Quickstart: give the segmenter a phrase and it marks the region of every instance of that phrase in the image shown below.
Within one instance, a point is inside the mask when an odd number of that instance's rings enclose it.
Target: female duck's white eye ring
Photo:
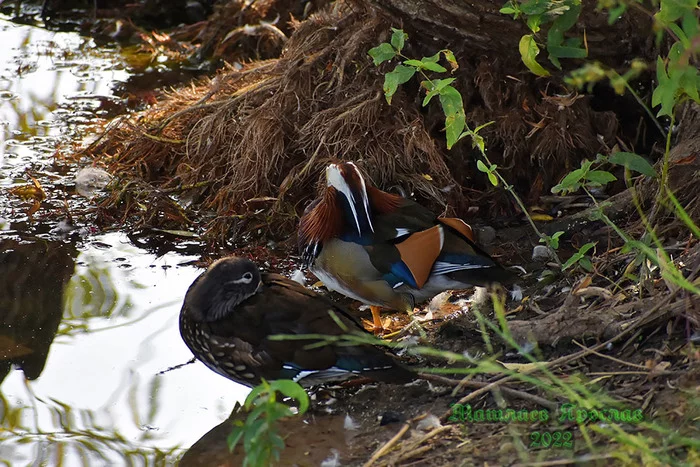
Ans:
[[[239,284],[248,284],[252,282],[253,278],[253,276],[251,272],[247,272],[242,275],[240,279],[234,280],[233,279],[232,283]]]

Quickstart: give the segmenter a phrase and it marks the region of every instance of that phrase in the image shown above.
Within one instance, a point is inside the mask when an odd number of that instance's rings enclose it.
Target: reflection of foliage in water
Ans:
[[[111,276],[111,269],[108,265],[88,262],[85,270],[77,273],[72,277],[65,293],[64,319],[73,319],[96,317],[108,317],[127,316],[132,307],[131,302],[120,295]]]
[[[120,432],[112,415],[105,409],[98,410],[76,409],[67,404],[53,398],[45,400],[32,393],[27,385],[27,396],[30,402],[29,406],[14,405],[0,392],[0,446],[7,449],[0,449],[0,455],[8,465],[24,462],[29,452],[34,452],[33,465],[78,465],[78,461],[83,465],[113,465],[118,462],[123,465],[172,465],[182,452],[181,447],[162,449],[151,445],[159,438],[157,430],[153,428],[159,408],[158,392],[160,387],[160,377],[154,376],[150,381],[146,406],[140,406],[137,395],[141,392],[137,378],[132,381],[129,390],[130,417],[126,417],[140,434],[136,440]],[[119,421],[123,430],[126,424],[123,419]],[[48,422],[51,426],[46,428]]]
[[[80,258],[80,264],[67,287],[65,293],[63,320],[58,332],[59,335],[73,335],[77,332],[85,332],[89,330],[88,322],[89,318],[100,317],[106,318],[127,317],[133,308],[133,304],[128,294],[122,293],[125,285],[122,281],[116,280],[112,277],[116,269],[113,264],[106,263],[104,259],[89,253],[83,253]],[[142,284],[129,279],[128,288],[133,289],[144,288]]]

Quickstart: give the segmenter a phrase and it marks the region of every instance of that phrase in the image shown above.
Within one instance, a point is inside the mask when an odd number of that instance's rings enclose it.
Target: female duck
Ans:
[[[252,387],[260,383],[261,379],[292,379],[305,386],[363,376],[380,381],[402,383],[411,381],[414,376],[412,372],[399,366],[392,356],[379,347],[371,345],[331,345],[307,347],[311,344],[318,343],[318,339],[292,340],[269,340],[270,335],[319,335],[336,336],[365,330],[340,307],[333,302],[280,275],[260,272],[252,262],[244,258],[228,257],[217,261],[195,280],[188,290],[180,314],[180,330],[183,340],[197,358],[212,370],[241,384]]]

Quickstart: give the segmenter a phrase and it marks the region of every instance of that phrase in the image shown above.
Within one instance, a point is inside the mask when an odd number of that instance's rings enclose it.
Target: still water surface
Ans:
[[[244,398],[248,390],[215,374],[198,363],[161,374],[164,369],[187,362],[192,356],[179,337],[177,318],[186,289],[201,270],[189,264],[199,258],[194,247],[188,254],[174,251],[158,256],[132,244],[123,232],[95,234],[94,226],[84,225],[74,231],[58,228],[54,219],[41,213],[65,203],[82,203],[70,182],[76,169],[53,159],[56,144],[68,145],[81,135],[81,127],[99,115],[99,100],[113,95],[113,89],[130,75],[119,62],[118,50],[98,52],[92,41],[71,33],[56,33],[0,20],[0,207],[0,465],[121,465],[128,461],[137,465],[172,465],[192,443],[228,416],[234,404]],[[26,214],[27,205],[13,198],[7,189],[28,183],[26,169],[41,179],[49,196],[31,222]]]

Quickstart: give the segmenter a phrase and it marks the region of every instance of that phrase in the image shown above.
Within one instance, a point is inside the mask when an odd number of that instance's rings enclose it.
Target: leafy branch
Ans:
[[[267,466],[279,461],[281,452],[285,446],[284,440],[279,434],[278,421],[296,414],[288,405],[277,401],[277,392],[289,398],[299,401],[298,415],[305,413],[309,406],[309,397],[300,385],[290,380],[276,380],[270,383],[264,380],[254,388],[245,400],[243,408],[249,413],[245,421],[235,420],[234,427],[227,439],[229,450],[233,451],[236,445],[242,440],[245,451],[244,467],[249,466]]]
[[[482,160],[477,161],[477,168],[486,174],[492,185],[497,186],[500,182],[513,198],[521,210],[526,216],[531,226],[540,239],[551,249],[557,242],[538,229],[523,202],[512,187],[500,173],[496,164],[492,163],[486,153],[485,140],[477,133],[494,122],[488,122],[477,127],[473,130],[467,126],[462,95],[452,84],[455,78],[432,79],[427,76],[426,71],[437,72],[444,72],[448,70],[437,62],[442,55],[454,72],[458,67],[454,54],[449,49],[444,49],[432,56],[416,60],[405,56],[402,51],[408,36],[403,30],[392,28],[393,32],[390,43],[383,43],[368,52],[377,66],[396,57],[403,59],[402,63],[397,64],[393,70],[386,74],[383,89],[389,105],[399,85],[406,83],[418,72],[425,79],[419,84],[427,91],[422,105],[427,106],[433,97],[438,96],[445,116],[445,130],[448,150],[452,148],[454,144],[463,138],[468,137],[472,140],[472,147],[478,149]],[[557,264],[562,264],[552,249],[551,253]]]
[[[501,8],[500,13],[510,15],[515,19],[523,17],[531,33],[522,36],[519,43],[519,51],[523,62],[533,74],[543,77],[551,76],[549,72],[536,61],[541,47],[537,44],[536,37],[543,25],[551,23],[548,30],[546,46],[549,60],[556,68],[561,69],[560,58],[585,58],[589,55],[587,46],[582,47],[582,40],[577,37],[564,38],[565,33],[576,24],[582,9],[582,0],[530,0],[523,2],[515,0],[510,0]]]

